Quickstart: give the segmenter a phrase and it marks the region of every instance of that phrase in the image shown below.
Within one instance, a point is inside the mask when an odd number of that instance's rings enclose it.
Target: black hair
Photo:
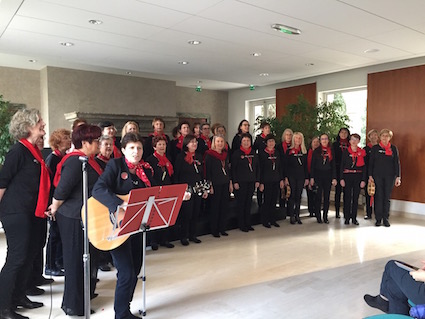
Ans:
[[[140,142],[142,145],[143,147],[143,138],[140,134],[136,133],[129,133],[125,134],[121,141],[121,147],[125,149],[127,144],[132,142],[135,143]]]

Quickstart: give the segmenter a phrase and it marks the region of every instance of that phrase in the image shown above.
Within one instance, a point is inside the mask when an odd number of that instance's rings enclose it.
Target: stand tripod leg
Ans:
[[[142,281],[142,285],[143,303],[142,310],[139,310],[139,314],[143,315],[141,316],[146,316],[146,277],[145,272],[146,244],[146,230],[144,230],[143,233],[143,241],[142,246],[143,244],[142,255],[142,275],[141,277]]]

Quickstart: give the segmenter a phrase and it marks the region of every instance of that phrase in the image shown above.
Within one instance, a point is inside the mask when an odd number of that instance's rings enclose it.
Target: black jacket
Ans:
[[[312,156],[311,168],[310,177],[313,178],[318,178],[322,177],[329,176],[333,179],[337,178],[336,172],[335,157],[335,153],[331,146],[331,153],[332,159],[330,160],[328,155],[323,151],[321,146],[320,146],[314,150]]]
[[[362,181],[366,182],[367,174],[366,176],[367,170],[366,172],[365,157],[367,156],[364,156],[364,163],[361,167],[358,162],[359,162],[358,158],[355,162],[353,162],[353,158],[351,154],[350,154],[348,150],[344,150],[342,154],[341,164],[340,169],[340,179],[343,179],[345,174],[360,174],[362,175]],[[343,171],[348,170],[348,172],[346,173]],[[349,171],[356,171],[356,173],[352,172]]]
[[[369,171],[368,169],[369,176],[377,177],[388,176],[401,177],[401,173],[399,155],[398,149],[395,145],[391,145],[392,154],[391,156],[385,155],[385,149],[378,144],[373,146],[371,152],[369,160]]]
[[[206,175],[207,180],[211,181],[213,185],[219,185],[228,184],[231,178],[231,174],[229,162],[229,157],[227,156],[223,164],[221,160],[220,160],[215,157],[210,155],[207,153],[205,157],[205,161]]]
[[[274,155],[275,156],[271,156],[263,149],[258,152],[259,157],[260,167],[260,183],[262,184],[274,182],[279,182],[284,179],[284,175],[283,168],[279,151],[275,150]]]
[[[299,154],[291,154],[292,149],[288,149],[285,156],[284,161],[285,164],[284,169],[285,177],[290,178],[290,177],[298,179],[308,179],[307,154],[297,153]]]
[[[254,150],[251,151],[250,155],[246,155],[241,151],[239,147],[233,153],[231,163],[232,175],[232,179],[233,183],[254,182],[260,182],[260,171],[259,164],[258,155],[254,153]],[[250,167],[249,158],[252,162]]]
[[[146,161],[150,164],[154,171],[154,173],[153,177],[157,185],[170,185],[171,183],[171,176],[170,176],[167,168],[158,166],[159,161],[153,154],[148,157]]]
[[[202,157],[199,153],[195,152],[195,156],[193,164],[189,164],[189,163],[185,161],[186,152],[182,152],[177,156],[174,168],[174,174],[173,181],[176,183],[186,183],[190,186],[195,186],[196,182],[199,182],[203,180],[204,173],[203,170]]]

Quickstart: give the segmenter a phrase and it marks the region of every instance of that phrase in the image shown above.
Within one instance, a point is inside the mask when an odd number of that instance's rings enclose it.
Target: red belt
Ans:
[[[356,170],[344,169],[343,173],[362,173],[362,170]]]

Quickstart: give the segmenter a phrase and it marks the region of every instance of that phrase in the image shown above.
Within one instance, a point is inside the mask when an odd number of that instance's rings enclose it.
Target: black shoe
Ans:
[[[298,224],[302,224],[302,222],[300,218],[298,216],[297,218],[297,222]]]
[[[349,225],[349,219],[346,219],[344,222],[345,225]]]
[[[174,244],[171,243],[167,241],[167,242],[162,243],[161,246],[168,248],[173,248],[175,247]]]
[[[37,280],[35,281],[35,285],[38,286],[42,286],[52,284],[54,281],[54,279],[50,278],[46,278],[42,276]]]
[[[62,306],[61,308],[65,313],[66,315],[71,316],[84,316],[84,310],[82,313],[74,310],[70,308],[66,308]],[[90,311],[90,314],[94,314],[95,312],[92,308]]]
[[[243,232],[248,232],[249,230],[245,228],[241,228],[239,229]]]
[[[295,224],[296,222],[294,217],[290,217],[290,224]]]
[[[336,212],[336,218],[339,219],[340,217],[340,213],[338,212]]]
[[[45,290],[37,287],[33,287],[31,288],[30,288],[25,291],[25,295],[30,296],[38,296],[44,294]]]
[[[390,227],[390,224],[388,220],[386,219],[383,220],[383,225],[386,227]]]
[[[353,219],[352,222],[354,225],[359,225],[359,222],[355,219]]]
[[[375,226],[379,227],[380,225],[381,227],[381,220],[377,220],[375,223]]]
[[[329,220],[326,218],[325,217],[324,222],[325,224],[329,224]]]
[[[64,271],[63,271],[59,269],[45,269],[45,275],[48,276],[63,276],[65,275]]]
[[[184,239],[180,240],[180,241],[183,246],[188,246],[189,245],[189,241],[187,239]]]
[[[229,236],[229,234],[228,233],[223,231],[222,233],[221,231],[221,235],[224,236]]]
[[[15,302],[16,307],[19,307],[27,309],[34,309],[38,308],[43,307],[43,303],[39,302],[34,302],[32,301],[27,297],[26,296]]]
[[[280,227],[280,225],[276,222],[272,222],[271,225],[273,225],[275,227]]]
[[[152,250],[154,251],[158,250],[159,246],[157,243],[152,243],[151,246]]]
[[[189,238],[189,241],[191,241],[195,243],[198,243],[196,244],[203,242],[201,240],[195,237],[191,237],[193,238]]]
[[[102,271],[106,272],[111,271],[111,266],[110,268],[109,264],[102,264],[98,266],[98,270],[99,269]]]
[[[374,296],[372,296],[367,294],[363,296],[365,301],[370,307],[376,308],[386,313],[388,313],[389,309],[389,302],[383,299],[380,295]]]
[[[28,317],[21,315],[17,313],[10,309],[4,309],[0,310],[0,319],[29,319]]]
[[[264,224],[262,225],[266,228],[271,228],[271,225],[269,224]]]
[[[220,234],[218,233],[212,234],[214,236],[212,237],[219,238],[220,238]]]
[[[254,228],[250,226],[249,228],[248,226],[248,231],[254,231],[255,229]]]
[[[317,219],[317,223],[322,224],[323,223],[321,219]]]
[[[367,220],[372,219],[372,217],[370,216],[366,216],[368,215],[364,216],[364,219]]]

